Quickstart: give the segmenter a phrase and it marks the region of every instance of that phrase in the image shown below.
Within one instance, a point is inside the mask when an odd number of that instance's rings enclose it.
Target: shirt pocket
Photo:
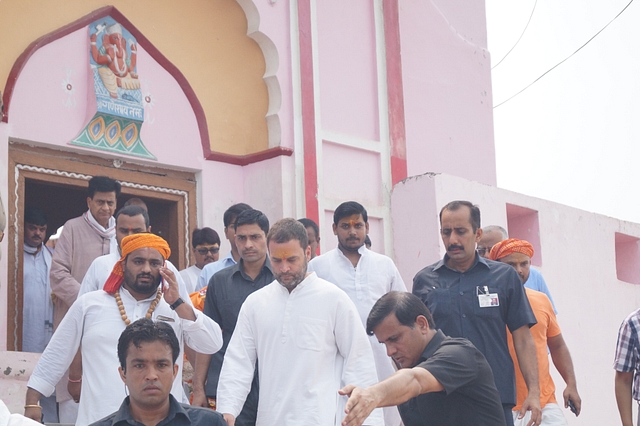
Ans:
[[[299,317],[298,321],[296,339],[296,343],[299,348],[314,351],[321,351],[324,343],[324,338],[328,325],[328,321],[319,319],[306,317]]]
[[[477,294],[477,290],[475,287],[473,290],[475,294],[473,295],[474,312],[478,317],[489,318],[497,321],[502,319],[502,311],[501,309],[504,302],[505,304],[507,300],[503,300],[503,295],[499,293],[497,288],[489,286],[487,295],[497,295],[497,300],[492,297],[487,298],[484,303],[485,306],[481,306],[479,297]]]

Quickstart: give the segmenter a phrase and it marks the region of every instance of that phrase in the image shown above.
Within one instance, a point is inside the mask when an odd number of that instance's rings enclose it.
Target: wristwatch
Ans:
[[[178,298],[174,303],[170,305],[170,307],[173,311],[174,310],[182,304],[184,303],[184,300],[182,298]]]

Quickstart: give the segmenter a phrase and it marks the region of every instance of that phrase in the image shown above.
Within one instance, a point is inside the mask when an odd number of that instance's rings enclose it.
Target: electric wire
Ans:
[[[495,109],[509,101],[517,96],[526,90],[545,76],[550,72],[569,59],[577,53],[599,35],[603,31],[623,13],[635,0],[630,0],[628,4],[612,19],[602,28],[582,45],[571,54],[555,65],[541,75],[529,84],[519,91],[505,100],[501,102],[493,107]]]
[[[492,70],[494,69],[504,61],[509,54],[513,51],[520,41],[525,33],[532,19],[537,4],[537,0],[536,0],[534,4],[530,15],[526,25],[525,26],[519,37],[513,46],[509,50],[491,69]]]

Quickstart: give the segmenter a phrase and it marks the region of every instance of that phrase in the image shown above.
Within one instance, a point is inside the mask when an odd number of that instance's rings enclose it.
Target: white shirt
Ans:
[[[182,278],[189,294],[195,292],[196,286],[200,275],[202,270],[195,265],[192,265],[191,267],[184,269],[180,271],[180,275]]]
[[[51,289],[49,281],[49,275],[52,257],[50,250],[42,243],[40,250],[36,251],[36,247],[31,247],[25,244],[23,260],[23,318],[22,351],[29,352],[42,353],[51,338],[53,331],[53,302],[51,296]]]
[[[201,272],[197,282],[196,291],[207,287],[210,279],[215,273],[230,266],[237,264],[238,263],[234,260],[231,251],[224,258],[212,263],[205,265]]]
[[[69,310],[60,324],[36,366],[28,382],[28,387],[33,388],[45,396],[51,395],[57,383],[63,376],[81,345],[82,350],[83,375],[77,425],[86,425],[96,421],[118,410],[125,397],[125,387],[118,373],[117,341],[125,327],[114,296],[110,295],[103,291],[94,291],[79,297]],[[196,321],[181,320],[162,298],[152,315],[152,319],[159,320],[158,316],[165,317],[173,328],[180,342],[180,354],[175,362],[180,366],[171,392],[178,401],[183,401],[182,374],[183,348],[185,343],[198,352],[210,354],[215,353],[223,345],[220,327],[212,320],[195,309]],[[132,322],[145,316],[151,303],[155,299],[155,295],[142,301],[136,301],[125,288],[121,288],[120,294],[127,316]]]
[[[357,307],[362,323],[366,328],[366,323],[370,310],[378,299],[390,291],[408,291],[393,261],[388,257],[370,250],[363,245],[358,251],[361,256],[355,268],[350,261],[338,247],[320,256],[316,257],[309,262],[308,271],[315,271],[318,276],[336,285],[344,291]],[[386,353],[386,348],[373,336],[368,336],[374,355],[378,377],[381,382],[395,372],[395,368]],[[385,425],[390,426],[397,426],[402,422],[396,407],[385,407]]]
[[[337,394],[338,390],[346,383],[366,387],[377,382],[373,358],[364,328],[359,320],[356,308],[344,292],[312,273],[290,293],[276,281],[249,295],[241,308],[237,324],[225,355],[217,391],[217,411],[238,416],[251,386],[255,364],[258,359],[260,387],[257,426],[287,425],[324,426],[339,425],[344,416],[344,406],[347,398]],[[382,413],[377,408],[366,421],[366,425],[382,425]]]
[[[119,260],[121,256],[119,252],[113,253],[98,257],[92,262],[83,279],[79,290],[78,297],[89,292],[103,289],[103,288],[115,265]],[[167,260],[166,265],[174,274],[179,287],[180,297],[187,303],[192,305],[188,290],[182,277],[175,266],[171,262]]]

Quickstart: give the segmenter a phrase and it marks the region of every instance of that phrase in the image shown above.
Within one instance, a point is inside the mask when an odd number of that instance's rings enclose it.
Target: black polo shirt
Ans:
[[[506,264],[484,259],[477,255],[473,266],[465,272],[459,272],[446,266],[447,255],[440,261],[423,269],[413,279],[413,294],[421,298],[432,313],[436,325],[446,336],[467,338],[485,356],[494,373],[495,382],[503,404],[516,404],[514,366],[507,346],[506,327],[513,331],[525,325],[531,326],[537,323],[524,291],[521,281],[514,268]]]
[[[168,416],[156,426],[170,425],[175,426],[186,426],[190,425],[199,426],[227,426],[221,414],[208,408],[198,407],[178,403],[172,395],[169,395],[170,405]],[[91,426],[126,426],[130,425],[139,426],[145,426],[141,423],[135,421],[131,415],[129,407],[131,397],[127,396],[121,405],[118,411],[96,422],[91,424]]]
[[[438,426],[442,425],[455,426],[505,426],[504,412],[499,395],[494,383],[492,371],[484,356],[466,339],[447,337],[439,330],[425,348],[417,366],[427,370],[444,386],[444,391],[422,394],[398,406],[403,422],[405,426]]]
[[[260,272],[254,280],[244,273],[242,258],[237,264],[221,270],[213,275],[208,284],[204,307],[204,313],[218,323],[222,330],[223,346],[217,353],[212,356],[205,386],[205,392],[207,396],[215,398],[221,369],[226,350],[236,325],[241,306],[250,294],[274,281],[274,277],[268,255]],[[258,392],[258,378],[256,369],[251,389],[242,411],[236,420],[238,426],[254,424],[257,414]]]

